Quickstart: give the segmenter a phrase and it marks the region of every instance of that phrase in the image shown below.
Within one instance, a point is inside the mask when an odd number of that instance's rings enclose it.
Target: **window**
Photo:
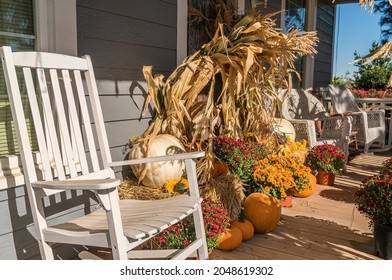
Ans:
[[[305,0],[286,0],[285,6],[284,25],[284,31],[287,32],[291,28],[306,30],[305,19]],[[295,63],[295,68],[302,78],[304,77],[304,58],[298,56],[294,63]],[[302,82],[296,77],[298,76],[293,76],[293,88],[302,88]]]
[[[34,50],[36,41],[33,12],[34,10],[34,5],[33,0],[2,0],[0,3],[0,46],[5,45],[11,46],[14,51],[19,51]],[[8,98],[4,81],[2,68],[0,70],[0,80],[2,81],[0,84],[0,157],[8,155],[18,154],[19,150],[14,130],[11,113],[9,105]],[[26,118],[28,119],[28,125],[32,125],[30,118],[29,120],[30,113],[25,109]],[[36,141],[31,138],[31,142],[36,146]],[[23,87],[21,87],[21,91],[23,92]],[[26,105],[27,103],[27,95],[26,97]]]

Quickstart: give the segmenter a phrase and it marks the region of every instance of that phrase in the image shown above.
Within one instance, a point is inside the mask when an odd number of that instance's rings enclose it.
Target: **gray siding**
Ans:
[[[315,57],[314,76],[314,88],[322,87],[326,87],[331,81],[331,76],[332,70],[334,31],[334,6],[330,5],[329,1],[324,0],[322,1],[318,1],[317,14],[317,31],[319,39],[320,40],[317,49],[318,53]]]
[[[92,58],[96,76],[99,81],[99,88],[105,121],[109,137],[109,144],[111,149],[113,160],[121,160],[127,157],[126,145],[129,139],[144,132],[151,117],[151,113],[141,118],[141,112],[147,91],[142,72],[143,66],[152,65],[154,72],[168,77],[176,67],[177,21],[177,11],[176,0],[135,0],[131,1],[123,0],[110,1],[106,0],[77,0],[78,55],[89,54]],[[121,177],[121,170],[115,172]]]
[[[32,225],[33,221],[25,188],[23,186],[0,191],[0,242],[1,246],[0,255],[0,260],[31,259],[40,259],[38,245],[34,237],[34,229]],[[50,200],[45,201],[45,210],[48,216],[48,223],[55,223],[82,215],[82,213],[89,213],[96,205],[95,199],[91,194],[79,192],[69,192],[53,196]],[[68,259],[75,256],[75,250],[80,250],[80,247],[68,246],[55,246],[55,252],[56,258]],[[59,213],[55,213],[58,208],[69,210]]]
[[[273,1],[267,1],[267,5],[265,7],[264,4],[258,5],[257,9],[261,14],[265,14],[276,13],[282,10],[281,2],[280,0],[277,0]],[[276,20],[276,25],[279,29],[281,26],[281,13],[279,13],[272,17],[272,18]],[[251,0],[247,0],[245,3],[246,9],[247,10],[251,9]]]

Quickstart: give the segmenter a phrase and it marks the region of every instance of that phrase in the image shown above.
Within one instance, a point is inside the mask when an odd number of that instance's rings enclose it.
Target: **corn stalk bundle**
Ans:
[[[294,60],[299,56],[316,53],[314,47],[317,40],[315,32],[305,32],[293,29],[285,34],[275,27],[275,22],[270,18],[276,14],[263,15],[255,13],[251,13],[243,17],[230,27],[222,20],[227,17],[228,10],[219,13],[226,16],[217,16],[214,24],[216,28],[213,38],[198,51],[184,60],[165,81],[162,75],[153,76],[152,67],[148,66],[143,67],[143,74],[149,86],[149,90],[144,109],[143,115],[152,101],[156,111],[155,117],[143,136],[147,151],[150,144],[158,134],[167,133],[179,138],[188,150],[205,150],[207,155],[202,164],[198,164],[198,171],[204,181],[209,179],[209,171],[213,157],[211,136],[224,135],[237,138],[243,138],[251,134],[258,142],[270,136],[273,130],[273,119],[276,109],[280,107],[281,101],[277,95],[276,88],[281,87],[291,89],[291,77],[296,74],[294,67]]]
[[[227,211],[229,216],[232,221],[237,220],[240,214],[245,197],[243,185],[241,179],[237,175],[230,174],[226,175],[222,175],[212,179],[209,182],[202,190],[202,197],[208,197],[214,201],[220,201]]]

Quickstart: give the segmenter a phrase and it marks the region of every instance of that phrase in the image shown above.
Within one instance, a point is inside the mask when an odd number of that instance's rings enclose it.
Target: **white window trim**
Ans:
[[[76,6],[76,0],[59,1],[57,0],[35,0],[34,4],[36,35],[36,51],[54,52],[71,55],[77,55],[77,29]],[[25,181],[22,172],[22,166],[20,157],[15,155],[5,156],[0,158],[0,190],[14,187],[24,185]],[[37,170],[39,170],[40,162],[38,152],[34,157],[36,164]]]
[[[57,0],[34,0],[35,8],[35,18],[36,22],[35,24],[37,32],[37,40],[36,49],[39,51],[53,52],[71,55],[77,55],[77,25],[76,4],[76,0],[59,1]]]

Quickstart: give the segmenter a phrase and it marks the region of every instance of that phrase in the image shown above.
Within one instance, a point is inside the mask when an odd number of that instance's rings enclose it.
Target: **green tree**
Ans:
[[[353,82],[349,75],[350,75],[350,72],[348,70],[343,77],[343,75],[339,76],[341,77],[335,76],[334,76],[332,80],[332,84],[342,86],[349,88],[352,88],[352,84]]]
[[[382,44],[384,44],[389,40],[392,38],[392,7],[389,0],[383,0],[375,2],[374,7],[375,12],[380,13],[380,21],[379,23],[381,27],[381,36]]]
[[[354,73],[354,79],[353,84],[355,88],[361,88],[368,89],[372,88],[379,89],[385,89],[387,86],[388,80],[391,75],[392,71],[392,61],[390,55],[386,56],[375,59],[366,65],[366,61],[357,61],[354,65],[358,67],[358,71]],[[378,43],[373,42],[371,47],[369,51],[370,53],[376,50],[380,47]],[[354,53],[355,59],[360,59],[358,58],[363,57],[355,51]]]

